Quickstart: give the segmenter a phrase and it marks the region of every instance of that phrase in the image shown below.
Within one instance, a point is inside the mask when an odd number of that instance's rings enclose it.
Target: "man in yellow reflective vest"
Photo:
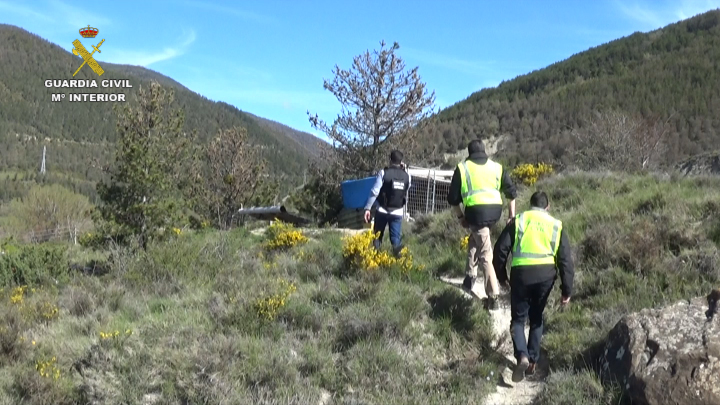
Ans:
[[[532,375],[539,358],[541,340],[543,332],[543,313],[559,271],[561,282],[561,305],[565,305],[569,302],[573,287],[574,271],[570,243],[561,221],[554,218],[548,213],[549,204],[547,195],[542,190],[531,195],[530,210],[523,212],[508,223],[495,244],[493,265],[500,283],[507,283],[508,278],[506,267],[508,255],[512,253],[510,280],[511,294],[511,332],[517,364],[513,373],[512,381],[521,382],[525,375]],[[525,323],[528,318],[530,326],[529,339],[525,338]]]
[[[472,290],[477,276],[478,264],[482,265],[485,290],[488,297],[486,301],[487,309],[493,310],[498,308],[497,297],[500,291],[492,264],[493,258],[492,243],[490,239],[490,228],[497,223],[502,214],[502,202],[501,193],[509,200],[508,207],[509,219],[515,216],[515,207],[516,189],[510,178],[509,173],[499,164],[488,158],[483,142],[479,140],[472,140],[468,146],[469,158],[458,164],[453,175],[448,194],[448,202],[463,227],[470,229],[466,266],[466,276],[463,283],[463,289]],[[465,212],[459,207],[461,203]]]

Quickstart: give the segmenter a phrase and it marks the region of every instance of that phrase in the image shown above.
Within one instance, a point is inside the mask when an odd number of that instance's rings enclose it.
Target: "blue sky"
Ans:
[[[97,40],[106,39],[96,60],[144,66],[168,76],[210,99],[227,102],[243,110],[318,135],[308,124],[307,109],[330,122],[337,116],[340,106],[332,94],[323,89],[323,78],[331,79],[333,67],[349,68],[355,55],[377,48],[380,40],[400,42],[399,54],[410,67],[419,66],[419,73],[430,90],[435,90],[437,107],[447,107],[479,90],[564,59],[576,53],[637,31],[646,32],[720,6],[720,0],[621,0],[495,1],[484,0],[346,1],[312,0],[202,1],[105,1],[77,2],[54,0],[21,1],[17,0],[0,0],[0,23],[16,25],[70,50],[80,28],[89,25],[99,29]]]

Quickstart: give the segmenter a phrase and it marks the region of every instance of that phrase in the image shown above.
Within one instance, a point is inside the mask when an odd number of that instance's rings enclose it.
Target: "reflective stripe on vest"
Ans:
[[[548,214],[543,210],[534,208],[517,216],[515,220],[515,226],[516,230],[513,255],[511,266],[539,265],[544,264],[555,264],[555,256],[559,247],[558,242],[558,238],[562,228],[562,222],[554,218]],[[527,225],[535,225],[526,229]]]
[[[485,165],[479,165],[467,160],[462,162],[458,165],[461,179],[461,194],[463,201],[465,207],[484,204],[503,204],[500,193],[502,170],[502,166],[492,160],[488,159]]]

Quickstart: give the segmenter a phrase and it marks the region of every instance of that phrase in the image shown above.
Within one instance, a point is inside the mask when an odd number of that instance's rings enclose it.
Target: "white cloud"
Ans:
[[[236,8],[227,7],[219,5],[203,3],[195,1],[186,1],[185,4],[192,7],[200,8],[225,14],[230,14],[243,19],[265,24],[270,24],[278,21],[274,18],[249,11]]]
[[[681,20],[689,18],[712,9],[720,8],[720,0],[682,0],[680,6],[676,8],[675,13],[676,17]]]
[[[401,47],[398,53],[407,60],[412,60],[426,64],[433,65],[456,71],[472,74],[487,74],[487,72],[492,70],[491,66],[496,62],[492,61],[474,61],[459,58],[434,52],[407,47]]]
[[[639,4],[630,5],[619,2],[617,2],[618,8],[628,17],[646,26],[649,26],[653,28],[658,28],[664,25],[664,20],[660,15],[658,11],[652,10],[643,5]]]
[[[662,27],[713,9],[720,7],[720,0],[691,0],[673,1],[665,6],[660,6],[656,3],[641,3],[627,4],[617,0],[615,2],[617,8],[627,17],[636,21],[641,24],[643,29],[657,29]]]
[[[112,63],[133,65],[146,67],[155,63],[166,60],[171,59],[184,54],[187,49],[196,39],[196,35],[194,30],[190,30],[184,37],[179,44],[173,47],[167,47],[158,51],[144,51],[108,50],[105,60]]]
[[[13,3],[2,1],[0,1],[0,10],[4,12],[16,14],[26,17],[29,17],[46,21],[53,22],[54,19],[42,13],[36,11],[28,7],[26,7]]]
[[[11,2],[0,0],[0,15],[7,14],[18,16],[22,18],[19,25],[28,30],[38,34],[45,34],[57,32],[67,32],[68,27],[72,27],[75,32],[81,28],[89,25],[98,28],[102,31],[103,27],[111,25],[111,20],[103,16],[88,10],[67,4],[59,0],[47,0],[45,5],[41,5],[27,6],[19,4],[21,2]]]

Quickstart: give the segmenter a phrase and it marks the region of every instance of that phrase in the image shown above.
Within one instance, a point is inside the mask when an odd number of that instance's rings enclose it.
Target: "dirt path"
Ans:
[[[494,332],[498,339],[499,349],[508,361],[499,379],[496,392],[489,395],[485,401],[485,405],[530,405],[543,388],[545,377],[547,373],[547,363],[542,355],[536,370],[536,375],[526,379],[519,383],[513,383],[511,379],[512,369],[516,362],[513,353],[513,348],[509,330],[511,318],[509,304],[509,293],[501,294],[499,309],[491,311]],[[440,278],[447,283],[457,285],[462,285],[463,278]],[[481,297],[486,297],[481,287],[477,283],[472,291]],[[526,325],[526,337],[529,329]],[[471,295],[464,292],[466,296],[471,297]]]

